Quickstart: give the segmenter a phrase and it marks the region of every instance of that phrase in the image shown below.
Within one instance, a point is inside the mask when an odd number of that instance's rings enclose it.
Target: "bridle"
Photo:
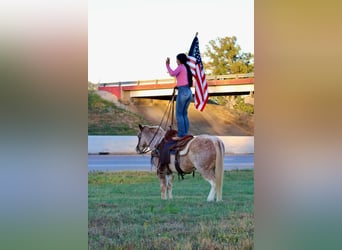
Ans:
[[[140,154],[145,154],[152,151],[152,149],[150,148],[153,141],[156,137],[156,135],[157,135],[160,128],[160,125],[156,130],[152,138],[149,142],[147,146],[143,147],[143,148],[141,151],[139,145],[140,145],[141,137],[141,131],[138,135],[138,143],[136,148],[136,151],[140,152],[138,153]]]

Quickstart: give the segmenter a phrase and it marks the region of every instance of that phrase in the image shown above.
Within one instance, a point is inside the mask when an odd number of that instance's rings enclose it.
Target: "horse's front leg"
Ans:
[[[161,195],[161,199],[166,200],[167,198],[166,193],[167,195],[167,181],[165,175],[164,177],[160,177],[160,187]]]
[[[173,174],[171,173],[170,175],[166,175],[167,190],[168,198],[170,199],[174,198],[172,196],[172,188]]]

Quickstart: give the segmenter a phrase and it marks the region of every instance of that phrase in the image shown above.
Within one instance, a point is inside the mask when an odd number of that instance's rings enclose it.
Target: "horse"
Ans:
[[[207,200],[209,202],[214,201],[216,195],[216,202],[222,201],[222,191],[224,171],[224,157],[225,149],[223,141],[215,136],[201,134],[203,135],[194,136],[187,144],[185,149],[180,152],[179,165],[181,169],[184,173],[189,174],[196,170],[200,173],[203,178],[210,183],[211,187]],[[155,153],[159,144],[163,139],[166,133],[164,129],[158,126],[143,125],[139,124],[138,143],[136,147],[136,153],[143,154],[151,151],[151,163],[156,167],[160,183],[161,199],[165,200],[172,199],[172,187],[173,173],[177,173],[177,171],[174,163],[175,157],[171,153],[169,167],[161,171],[159,161],[159,154]]]

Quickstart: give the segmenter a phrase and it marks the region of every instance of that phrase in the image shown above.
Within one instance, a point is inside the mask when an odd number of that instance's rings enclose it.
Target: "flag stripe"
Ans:
[[[190,67],[192,74],[195,79],[195,106],[197,110],[203,111],[208,101],[208,87],[205,74],[200,55],[198,38],[196,37],[195,36],[191,45],[188,57],[188,64]]]
[[[208,86],[206,81],[205,76],[204,70],[201,69],[199,64],[195,65],[191,62],[193,61],[191,59],[189,64],[193,73],[193,75],[196,81],[195,90],[195,107],[201,111],[203,111],[204,108],[208,100]]]

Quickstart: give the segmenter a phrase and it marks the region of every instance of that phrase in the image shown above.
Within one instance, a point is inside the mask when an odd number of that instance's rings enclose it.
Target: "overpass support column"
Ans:
[[[121,99],[122,97],[121,101],[125,104],[129,104],[130,102],[130,100],[131,96],[130,98],[130,93],[129,91],[125,91],[121,89]]]

